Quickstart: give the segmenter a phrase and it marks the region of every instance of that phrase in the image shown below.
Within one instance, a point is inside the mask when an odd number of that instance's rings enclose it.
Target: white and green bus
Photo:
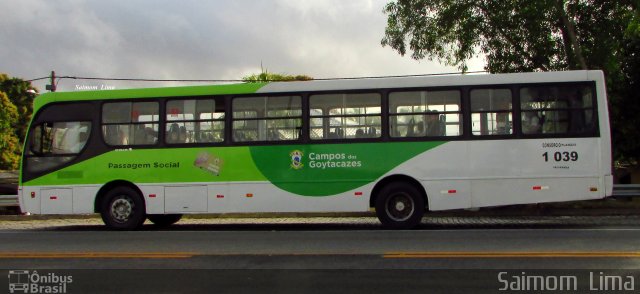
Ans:
[[[457,75],[238,84],[163,88],[49,93],[37,97],[22,160],[19,195],[21,211],[36,214],[77,214],[100,213],[106,225],[115,229],[138,229],[146,219],[161,226],[177,222],[183,214],[222,213],[264,213],[365,212],[373,209],[384,226],[390,228],[410,228],[418,225],[426,211],[431,211],[604,198],[612,194],[612,168],[610,130],[603,73],[599,71],[556,72],[483,75]]]

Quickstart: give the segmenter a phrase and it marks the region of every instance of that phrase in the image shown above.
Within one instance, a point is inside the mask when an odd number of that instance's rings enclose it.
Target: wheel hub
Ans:
[[[133,208],[133,204],[132,200],[122,197],[113,201],[111,208],[111,213],[114,219],[119,222],[126,222],[132,214]]]
[[[410,218],[413,214],[415,210],[415,205],[411,196],[405,193],[398,193],[389,198],[386,205],[387,215],[395,221],[405,221]]]

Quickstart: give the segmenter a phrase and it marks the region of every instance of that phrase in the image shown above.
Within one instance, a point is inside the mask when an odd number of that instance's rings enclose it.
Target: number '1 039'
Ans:
[[[550,160],[557,161],[555,162],[566,161],[577,161],[578,159],[578,153],[575,151],[570,152],[564,151],[566,152],[557,152],[553,153],[553,157],[551,159],[549,152],[546,152],[542,155],[546,163]]]

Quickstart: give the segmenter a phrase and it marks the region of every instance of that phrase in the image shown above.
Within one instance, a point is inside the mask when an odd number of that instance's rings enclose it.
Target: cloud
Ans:
[[[433,62],[412,60],[408,57],[402,57],[390,48],[380,46],[387,17],[381,12],[386,0],[315,1],[311,0],[159,1],[148,0],[132,1],[71,0],[67,1],[23,0],[2,5],[11,8],[0,11],[0,38],[4,44],[0,48],[0,70],[14,76],[33,78],[46,75],[54,68],[58,74],[80,76],[157,78],[166,79],[238,79],[248,74],[259,72],[261,62],[269,71],[293,74],[305,74],[319,78],[412,74],[456,71],[455,69]],[[144,84],[139,83],[107,82],[118,87],[158,86],[173,85],[169,83]],[[61,89],[71,90],[78,81],[63,80]],[[477,62],[471,69],[480,69],[483,63]]]
[[[61,67],[71,71],[81,71],[93,74],[105,72],[113,72],[114,67],[112,54],[119,44],[123,42],[118,33],[107,24],[101,22],[96,13],[82,1],[68,1],[68,5],[57,5],[58,2],[26,0],[0,12],[1,26],[4,28],[2,32],[2,39],[7,41],[0,52],[1,58],[10,64],[2,66],[27,73],[35,73],[40,76],[52,68]]]

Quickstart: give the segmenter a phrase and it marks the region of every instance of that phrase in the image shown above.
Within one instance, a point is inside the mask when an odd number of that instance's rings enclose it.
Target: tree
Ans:
[[[17,108],[9,99],[5,93],[0,92],[0,170],[12,170],[17,169],[20,156],[20,144],[13,127],[18,120],[18,113]]]
[[[243,81],[251,83],[266,82],[289,81],[304,81],[313,80],[313,78],[309,76],[305,75],[291,75],[274,73],[270,73],[265,69],[261,67],[261,74],[253,74],[242,78]]]
[[[466,61],[479,53],[487,55],[487,70],[491,72],[513,72],[592,68],[593,64],[588,63],[594,52],[590,51],[583,52],[585,47],[601,53],[614,47],[624,31],[628,21],[632,0],[613,1],[609,0],[514,0],[510,1],[496,0],[399,0],[387,4],[383,11],[388,14],[388,21],[382,45],[392,47],[402,55],[406,54],[408,45],[414,59],[437,59],[466,71]],[[598,46],[592,46],[597,42]]]
[[[612,101],[611,113],[615,113],[616,119],[612,121],[613,140],[615,155],[618,160],[623,163],[632,163],[637,164],[640,158],[640,143],[638,143],[640,120],[640,76],[640,16],[637,11],[634,18],[625,32],[622,61],[619,73],[621,82],[609,84],[609,91],[615,91],[618,99]]]
[[[16,122],[11,126],[14,127],[14,131],[20,142],[23,142],[32,113],[33,109],[33,102],[35,95],[31,93],[38,91],[31,85],[31,83],[18,78],[10,78],[8,75],[0,73],[0,91],[5,93],[13,104],[17,108],[18,118]]]
[[[35,95],[30,92],[36,92],[36,89],[28,82],[18,78],[10,78],[8,75],[0,73],[0,169],[17,169],[21,152],[21,143],[24,142],[28,125],[32,114],[33,100]]]
[[[638,28],[638,0],[632,0],[480,0],[397,0],[387,4],[384,9],[388,19],[385,35],[381,42],[383,46],[389,46],[404,56],[409,50],[413,59],[435,59],[467,71],[467,60],[480,54],[486,56],[486,70],[492,73],[584,69],[600,69],[605,71],[611,108],[614,142],[615,158],[621,160],[640,158],[640,141],[634,139],[640,135],[637,125],[630,125],[636,120],[627,120],[619,114],[628,110],[627,105],[638,105],[637,92],[630,91],[633,81],[631,72],[638,71],[632,58],[637,58],[638,52],[633,40],[638,40],[630,32]]]

